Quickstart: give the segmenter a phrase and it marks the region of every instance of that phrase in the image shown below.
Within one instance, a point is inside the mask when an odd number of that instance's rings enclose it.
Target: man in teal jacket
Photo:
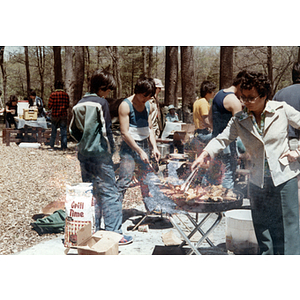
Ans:
[[[100,230],[101,218],[101,214],[97,214],[97,211],[102,210],[105,226],[105,230],[122,234],[122,204],[119,198],[119,193],[116,184],[115,175],[113,166],[112,155],[114,147],[114,142],[111,127],[111,120],[108,103],[106,99],[110,91],[116,89],[116,84],[112,75],[105,71],[98,70],[92,75],[90,85],[90,92],[83,97],[73,108],[73,116],[70,125],[70,133],[78,142],[78,158],[80,162],[82,177],[83,182],[93,182],[95,195],[97,200],[96,207],[96,230]],[[132,237],[123,235],[119,243],[121,245],[127,244],[132,242]]]

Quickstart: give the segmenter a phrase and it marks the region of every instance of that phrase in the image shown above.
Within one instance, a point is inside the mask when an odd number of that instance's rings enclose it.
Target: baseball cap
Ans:
[[[175,109],[174,105],[169,105],[168,108],[168,110]]]

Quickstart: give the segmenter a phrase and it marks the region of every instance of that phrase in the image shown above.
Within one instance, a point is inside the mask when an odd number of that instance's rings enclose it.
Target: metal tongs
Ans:
[[[209,168],[209,164],[204,164],[200,167],[196,167],[188,177],[185,182],[181,185],[181,191],[183,191],[185,193],[188,189],[195,176],[197,172],[200,168],[208,169]]]
[[[188,177],[184,183],[182,184],[180,189],[185,193],[188,189],[197,172],[199,169],[199,167],[197,167],[197,169],[196,167]]]

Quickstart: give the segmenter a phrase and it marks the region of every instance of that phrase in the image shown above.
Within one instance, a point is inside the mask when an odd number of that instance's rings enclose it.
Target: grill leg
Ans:
[[[201,243],[202,243],[204,239],[206,239],[211,232],[216,228],[222,219],[223,218],[223,214],[224,213],[220,212],[216,214],[218,214],[218,217],[214,223],[207,231],[197,243],[196,248],[198,248]]]
[[[175,221],[171,215],[169,216],[168,217],[170,221],[180,234],[182,237],[191,248],[191,250],[189,254],[196,253],[194,254],[201,255],[201,254],[198,250],[189,239],[178,225]]]
[[[142,220],[137,223],[132,229],[133,232],[149,215],[149,213],[147,213],[142,219]]]

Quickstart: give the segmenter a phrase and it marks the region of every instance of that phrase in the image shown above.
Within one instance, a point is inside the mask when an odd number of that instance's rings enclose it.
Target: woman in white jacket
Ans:
[[[271,86],[266,76],[256,72],[246,72],[245,76],[241,85],[241,100],[245,106],[244,110],[236,114],[229,122],[225,130],[210,142],[193,164],[192,169],[202,165],[209,155],[211,159],[239,136],[242,141],[251,160],[250,171],[250,199],[253,223],[261,254],[300,254],[299,215],[297,176],[300,172],[300,165],[297,159],[300,155],[299,149],[290,152],[288,144],[288,125],[300,129],[300,113],[284,102],[268,101],[271,90]]]

